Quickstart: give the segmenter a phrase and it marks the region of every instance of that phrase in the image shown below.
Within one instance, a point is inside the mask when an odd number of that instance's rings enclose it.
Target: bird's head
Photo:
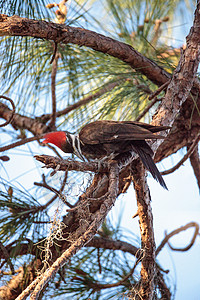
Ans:
[[[68,132],[58,131],[57,132],[53,132],[47,133],[44,137],[44,141],[41,143],[51,143],[60,148],[63,152],[68,153],[73,153],[74,151],[71,141],[72,140],[68,138],[67,133]]]

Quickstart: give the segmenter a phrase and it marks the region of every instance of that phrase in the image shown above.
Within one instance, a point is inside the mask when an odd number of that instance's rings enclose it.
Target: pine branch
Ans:
[[[197,3],[197,7],[195,11],[195,16],[194,21],[189,34],[186,39],[186,48],[182,54],[178,65],[174,72],[170,83],[169,83],[165,98],[153,121],[153,124],[167,125],[171,126],[174,122],[176,118],[177,114],[180,110],[183,104],[187,99],[194,84],[198,67],[200,60],[200,51],[199,47],[200,41],[200,37],[198,33],[198,30],[200,26],[200,1],[198,0]]]
[[[11,125],[12,125],[15,130],[18,129],[26,129],[33,133],[35,135],[40,135],[48,131],[48,127],[47,125],[42,123],[39,119],[34,119],[30,117],[24,116],[17,113],[15,113],[13,117]],[[11,117],[13,113],[13,111],[12,110],[8,108],[8,106],[0,102],[0,118],[2,118],[8,121]]]
[[[52,64],[51,82],[51,86],[52,100],[52,110],[51,121],[49,125],[52,130],[55,130],[56,128],[56,95],[56,78],[57,70],[58,60],[60,56],[60,53],[57,51],[55,55],[55,57]]]
[[[39,161],[45,164],[45,168],[51,168],[57,171],[71,171],[69,170],[81,171],[86,172],[84,171],[101,172],[105,172],[108,170],[108,166],[107,163],[103,162],[100,166],[98,162],[88,162],[76,161],[68,159],[67,160],[61,159],[60,158],[47,155],[35,155],[34,157]]]
[[[138,70],[150,80],[160,86],[170,79],[171,75],[165,71],[162,67],[160,67],[150,60],[139,53],[131,46],[113,39],[86,29],[62,25],[43,21],[39,21],[15,16],[9,17],[5,15],[0,15],[0,36],[30,36],[43,39],[52,40],[56,43],[61,43],[66,44],[71,43],[83,46],[89,47],[95,50],[117,58],[125,62],[133,68]]]
[[[113,240],[109,238],[94,236],[93,239],[86,244],[85,247],[93,247],[97,248],[113,250],[117,250],[121,251],[125,253],[129,253],[137,258],[139,257],[139,248],[138,248],[131,244],[130,243],[119,240]],[[12,243],[8,244],[5,248],[10,257],[11,253],[15,250],[15,257],[20,256],[27,254],[30,254],[36,256],[38,255],[39,248],[38,250],[37,244],[40,242],[34,243],[30,240],[27,240],[27,242],[21,242],[19,247],[16,250],[14,243]],[[63,244],[62,244],[60,250],[62,253],[65,249],[65,245]],[[2,249],[0,249],[0,258],[2,259],[4,256]],[[45,239],[40,239],[43,240]]]
[[[142,163],[137,161],[137,164],[132,162],[133,179],[138,209],[139,222],[140,226],[141,240],[141,249],[142,253],[141,264],[141,284],[138,293],[140,298],[144,300],[149,300],[153,299],[155,287],[155,273],[156,269],[155,256],[155,248],[156,250],[155,242],[153,224],[153,216],[151,206],[151,201],[150,192],[147,184],[144,167],[143,167]]]
[[[120,82],[113,82],[106,84],[96,92],[91,94],[91,95],[83,97],[84,98],[68,106],[62,110],[56,112],[56,117],[59,117],[65,115],[74,110],[82,106],[87,104],[101,96],[109,91],[110,91],[120,84],[118,83]],[[46,114],[41,116],[41,119],[46,122],[47,121],[50,119],[51,115],[50,114]]]
[[[28,143],[33,141],[37,141],[35,140],[39,141],[39,139],[43,137],[42,134],[41,136],[37,136],[29,138],[26,138],[16,142],[8,145],[6,146],[0,147],[0,152],[6,151],[14,148]]]

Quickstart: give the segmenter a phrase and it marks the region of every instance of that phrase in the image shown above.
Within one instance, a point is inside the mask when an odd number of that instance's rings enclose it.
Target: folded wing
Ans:
[[[164,137],[160,135],[155,135],[152,133],[160,131],[170,128],[163,126],[153,126],[148,124],[137,122],[126,121],[122,122],[108,121],[97,121],[89,124],[83,127],[79,134],[81,141],[86,144],[112,143],[113,142],[134,141],[134,140],[157,139],[161,139]]]

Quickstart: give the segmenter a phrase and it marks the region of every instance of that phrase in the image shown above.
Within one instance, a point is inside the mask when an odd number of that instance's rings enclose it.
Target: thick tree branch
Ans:
[[[129,253],[134,256],[139,257],[139,248],[136,247],[129,243],[123,241],[117,240],[113,240],[109,238],[107,238],[95,236],[92,240],[87,243],[86,247],[92,247],[106,249],[114,250],[118,250],[122,251],[126,253]],[[37,246],[38,243],[33,243],[33,242],[29,240],[25,243],[26,242],[21,242],[20,246],[16,249],[14,244],[12,243],[7,245],[5,248],[10,258],[12,252],[15,252],[15,257],[20,256],[27,254],[31,254],[32,255],[37,256],[39,250]],[[5,258],[2,249],[0,249],[0,259],[4,259]],[[60,249],[59,249],[62,253],[65,249],[65,246],[66,245],[62,244]]]
[[[68,159],[67,160],[61,159],[57,157],[46,155],[37,155],[33,157],[37,158],[35,159],[37,160],[43,163],[44,163],[46,168],[51,168],[57,171],[71,171],[69,170],[81,171],[86,172],[84,171],[100,172],[104,172],[108,171],[108,166],[106,162],[101,163],[101,166],[98,162],[92,161],[94,162],[88,162],[76,161]]]
[[[139,292],[139,298],[137,299],[149,300],[153,299],[155,287],[155,272],[156,268],[155,257],[155,248],[156,250],[155,242],[153,224],[153,218],[151,206],[150,202],[151,202],[150,192],[147,184],[144,167],[141,162],[137,163],[132,163],[133,176],[134,182],[134,186],[136,194],[136,198],[138,207],[138,212],[140,229],[141,237],[141,249],[143,253],[141,261],[141,284]]]
[[[48,128],[45,123],[44,125],[39,119],[35,119],[21,115],[17,113],[15,113],[11,122],[11,126],[12,125],[14,129],[26,129],[33,133],[35,135],[40,135],[48,131]],[[11,117],[13,113],[13,111],[8,108],[8,106],[0,102],[0,117],[8,121]]]
[[[79,232],[76,233],[76,238],[72,236],[70,237],[71,243],[70,247],[58,258],[48,270],[43,273],[39,283],[37,283],[36,287],[31,295],[30,300],[38,299],[40,293],[44,287],[49,281],[49,280],[53,278],[61,267],[66,264],[71,257],[81,248],[94,237],[95,234],[114,204],[116,200],[118,192],[118,178],[119,180],[118,173],[119,171],[117,163],[114,161],[109,162],[109,185],[108,192],[109,190],[109,195],[105,201],[101,205],[98,211],[97,211],[91,216],[89,216],[90,222],[86,222],[86,219],[82,225],[80,229],[79,227]],[[30,292],[29,286],[23,293],[28,296]],[[80,215],[84,214],[84,210],[88,208],[80,208],[79,213]],[[18,300],[21,299],[20,296],[16,299]]]
[[[178,115],[175,120],[172,128],[168,135],[163,142],[159,147],[156,152],[155,158],[154,158],[156,162],[160,161],[165,158],[177,152],[178,150],[188,146],[188,144],[192,144],[199,133],[200,127],[200,117],[197,109],[195,108],[196,104],[200,108],[200,99],[198,99],[195,105],[192,99],[188,99],[183,105]]]
[[[168,125],[172,125],[180,112],[182,106],[188,97],[192,88],[195,83],[195,79],[200,58],[200,37],[199,33],[200,23],[200,1],[197,1],[197,7],[195,11],[195,15],[194,22],[189,34],[186,39],[186,47],[181,57],[178,65],[175,71],[174,71],[172,79],[168,87],[167,92],[165,98],[162,102],[162,104],[153,119],[153,124]],[[157,146],[154,145],[157,149],[159,144],[160,146],[161,141],[157,141]]]
[[[188,96],[193,106],[195,100],[197,107],[200,106],[199,99],[199,86],[196,82],[196,75],[199,64],[200,56],[200,37],[199,33],[200,23],[200,1],[198,0],[195,12],[194,22],[189,34],[186,39],[186,48],[182,54],[178,65],[174,73],[171,81],[168,87],[166,95],[153,120],[153,125],[159,124],[160,125],[174,125],[171,134],[174,138],[174,146],[170,133],[168,138],[162,146],[160,153],[158,148],[157,157],[161,158],[163,149],[166,154],[166,147],[169,155],[180,149],[184,140],[185,145],[193,141],[194,136],[196,137],[199,131],[200,123],[200,119],[197,111],[193,112],[198,116],[192,118],[193,124],[192,129],[191,126],[191,113],[188,117],[188,111],[184,105]],[[161,143],[161,141],[157,141],[153,146],[155,151]],[[190,129],[191,128],[193,134],[189,134]],[[193,93],[192,97],[189,97],[191,92]],[[178,133],[183,129],[182,134]],[[186,119],[184,119],[184,114],[186,115]],[[183,134],[185,130],[185,138]],[[172,143],[168,143],[171,139]],[[186,106],[190,105],[188,102]],[[193,109],[189,111],[192,113]],[[180,143],[178,142],[180,137]]]
[[[115,57],[125,62],[133,68],[138,70],[150,80],[156,84],[161,85],[171,78],[170,74],[150,60],[139,53],[131,46],[92,31],[81,28],[77,28],[44,21],[40,21],[14,16],[10,17],[2,14],[0,17],[0,36],[31,36],[36,38],[40,38],[48,40],[52,40],[57,43],[61,43],[66,44],[71,43],[91,48],[95,50]]]

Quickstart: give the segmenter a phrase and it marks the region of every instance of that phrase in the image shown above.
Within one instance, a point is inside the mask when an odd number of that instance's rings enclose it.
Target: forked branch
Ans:
[[[103,202],[100,207],[93,215],[91,219],[91,223],[88,224],[84,234],[80,235],[77,239],[72,242],[70,246],[53,264],[49,269],[44,272],[40,278],[40,282],[36,277],[36,283],[33,282],[31,286],[31,291],[34,287],[34,290],[30,298],[32,300],[38,299],[39,295],[43,288],[49,281],[49,280],[53,278],[62,266],[65,265],[74,254],[91,240],[97,232],[98,228],[100,227],[108,213],[111,209],[115,202],[118,194],[119,174],[119,168],[117,162],[113,161],[109,161],[109,177],[108,196]],[[23,299],[20,295],[17,300],[25,299],[30,293],[30,287],[23,291]]]

